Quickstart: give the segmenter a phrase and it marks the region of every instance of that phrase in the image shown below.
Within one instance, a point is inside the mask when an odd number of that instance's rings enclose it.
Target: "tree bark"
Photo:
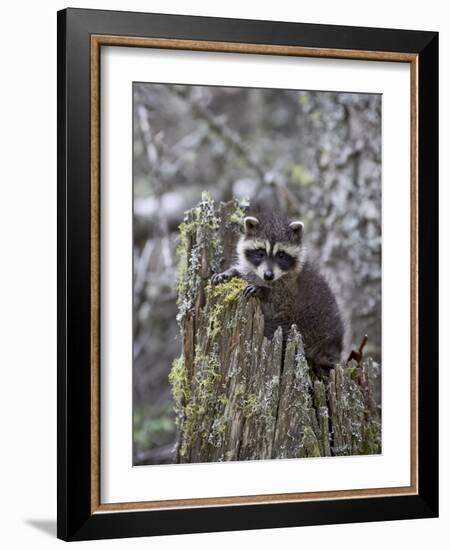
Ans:
[[[179,320],[183,343],[183,354],[175,361],[170,375],[179,428],[176,462],[186,463],[367,454],[381,453],[380,384],[380,367],[368,357],[359,364],[355,361],[339,364],[326,375],[317,373],[306,361],[301,335],[295,326],[291,328],[284,351],[280,328],[271,340],[264,337],[264,319],[257,298],[244,298],[241,293],[247,283],[237,278],[214,287],[209,281],[212,273],[228,268],[244,213],[235,202],[221,203],[216,210],[211,198],[205,194],[201,203],[188,212],[180,229],[178,296]]]

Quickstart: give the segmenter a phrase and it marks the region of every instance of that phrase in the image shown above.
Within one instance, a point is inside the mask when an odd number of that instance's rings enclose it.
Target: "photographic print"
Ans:
[[[381,124],[382,94],[161,84],[134,82],[133,87],[133,465],[372,455],[381,453]]]

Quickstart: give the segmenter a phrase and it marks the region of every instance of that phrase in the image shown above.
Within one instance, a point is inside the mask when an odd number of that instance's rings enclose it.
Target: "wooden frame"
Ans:
[[[437,34],[428,32],[349,28],[311,25],[68,9],[58,13],[58,299],[58,536],[67,540],[319,524],[333,522],[384,520],[437,516],[437,120]],[[394,488],[181,500],[109,504],[100,503],[99,343],[100,281],[100,129],[99,109],[100,87],[100,48],[105,45],[334,58],[360,59],[409,63],[411,67],[411,273],[411,486]],[[90,225],[81,222],[90,218]]]

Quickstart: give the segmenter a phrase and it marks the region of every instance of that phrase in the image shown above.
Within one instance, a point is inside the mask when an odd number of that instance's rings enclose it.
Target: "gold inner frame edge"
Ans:
[[[91,420],[91,513],[207,507],[329,500],[368,498],[411,495],[418,495],[418,249],[418,55],[407,53],[276,45],[137,37],[93,34],[91,38],[90,69],[90,196],[91,238],[90,242],[91,258]],[[410,195],[411,255],[410,277],[411,283],[411,420],[410,486],[329,491],[183,499],[111,503],[101,503],[100,494],[100,295],[100,88],[101,84],[100,59],[101,46],[136,47],[215,52],[362,60],[410,63],[410,109],[411,191]]]

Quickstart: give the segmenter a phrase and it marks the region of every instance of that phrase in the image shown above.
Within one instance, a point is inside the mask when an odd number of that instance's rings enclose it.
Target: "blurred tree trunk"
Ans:
[[[305,358],[301,334],[292,326],[283,355],[281,328],[270,341],[263,334],[264,322],[257,298],[246,299],[241,295],[246,283],[238,278],[214,287],[208,282],[212,273],[229,267],[224,259],[231,259],[243,214],[235,202],[221,203],[216,212],[212,199],[205,195],[199,205],[188,212],[180,230],[180,270],[178,284],[179,320],[183,342],[183,353],[174,363],[170,376],[178,420],[179,432],[177,459],[179,463],[365,454],[381,453],[381,427],[379,405],[375,400],[379,393],[379,367],[369,359],[360,364],[353,362],[336,366],[327,377],[321,377],[308,364]]]

